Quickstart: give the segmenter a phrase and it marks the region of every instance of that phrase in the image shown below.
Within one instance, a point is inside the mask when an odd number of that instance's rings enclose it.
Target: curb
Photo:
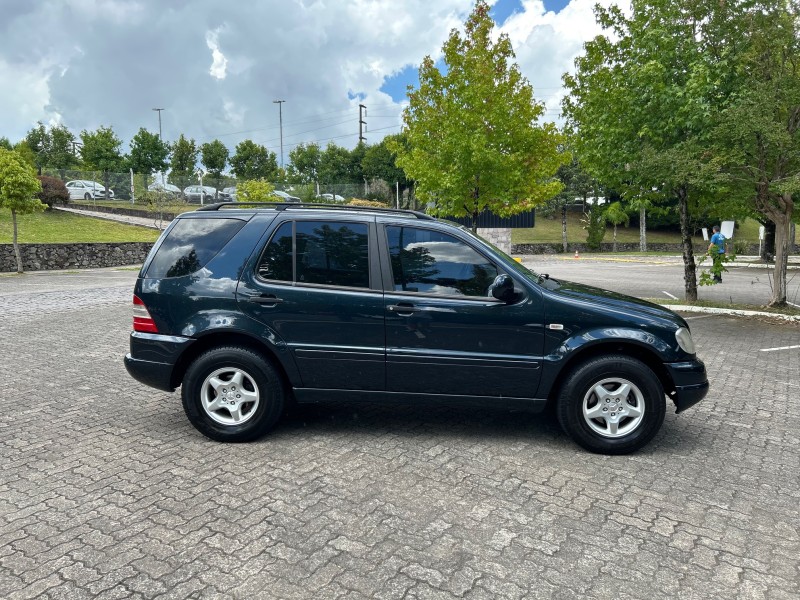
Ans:
[[[742,316],[747,317],[768,317],[786,321],[800,323],[800,315],[797,316],[778,313],[773,313],[762,311],[758,311],[709,307],[686,305],[662,304],[660,306],[676,311],[702,313]]]

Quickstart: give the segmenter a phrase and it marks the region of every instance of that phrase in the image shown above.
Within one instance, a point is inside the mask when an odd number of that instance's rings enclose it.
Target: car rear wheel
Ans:
[[[636,359],[623,355],[612,355],[592,359],[578,366],[568,375],[559,395],[556,406],[558,418],[562,427],[579,445],[593,452],[608,454],[624,454],[633,452],[646,445],[658,432],[663,422],[666,409],[663,389],[658,378],[648,366]]]
[[[223,347],[211,350],[201,355],[191,364],[184,377],[182,388],[183,407],[189,420],[196,429],[213,440],[227,442],[247,442],[261,437],[275,425],[282,414],[286,396],[280,375],[268,359],[246,348],[236,347]]]

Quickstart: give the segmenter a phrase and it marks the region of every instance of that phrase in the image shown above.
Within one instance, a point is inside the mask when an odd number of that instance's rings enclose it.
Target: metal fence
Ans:
[[[244,180],[229,177],[165,176],[158,174],[146,174],[126,172],[107,172],[87,170],[51,169],[44,168],[41,174],[61,179],[68,186],[73,203],[81,200],[93,203],[100,201],[115,201],[135,203],[145,190],[165,189],[190,202],[217,201],[228,200],[234,197],[236,185]],[[395,184],[390,184],[379,179],[358,184],[331,184],[321,183],[295,184],[279,182],[273,183],[275,189],[299,198],[304,202],[323,202],[342,203],[356,198],[381,201],[393,207],[416,208],[412,190],[402,190]],[[203,194],[187,189],[202,185],[205,190]],[[74,182],[84,182],[84,186],[77,186]]]

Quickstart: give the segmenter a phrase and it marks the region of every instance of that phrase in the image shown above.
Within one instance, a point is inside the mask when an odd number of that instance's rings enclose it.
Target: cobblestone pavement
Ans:
[[[800,349],[759,350],[800,344],[800,326],[704,315],[690,317],[700,354],[709,366],[712,386],[709,398],[680,416],[669,411],[661,433],[648,448],[628,458],[589,455],[570,442],[551,419],[519,413],[448,407],[384,407],[337,403],[299,410],[259,443],[227,446],[207,441],[186,422],[177,394],[160,393],[130,380],[121,364],[130,325],[130,291],[135,272],[105,272],[76,275],[58,274],[0,278],[0,301],[4,311],[0,349],[6,379],[0,398],[0,598],[503,598],[797,598],[800,594]]]

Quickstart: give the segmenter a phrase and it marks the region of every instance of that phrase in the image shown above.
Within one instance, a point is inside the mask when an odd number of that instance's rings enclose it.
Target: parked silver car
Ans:
[[[217,193],[217,189],[213,187],[209,186],[192,185],[185,188],[183,191],[185,197],[188,202],[198,202],[203,203],[216,201]]]
[[[164,191],[169,193],[176,197],[181,196],[182,192],[180,188],[174,185],[168,183],[154,182],[148,186],[148,191]]]
[[[236,186],[226,187],[222,189],[219,193],[219,199],[222,201],[236,201],[237,198],[236,193]]]

